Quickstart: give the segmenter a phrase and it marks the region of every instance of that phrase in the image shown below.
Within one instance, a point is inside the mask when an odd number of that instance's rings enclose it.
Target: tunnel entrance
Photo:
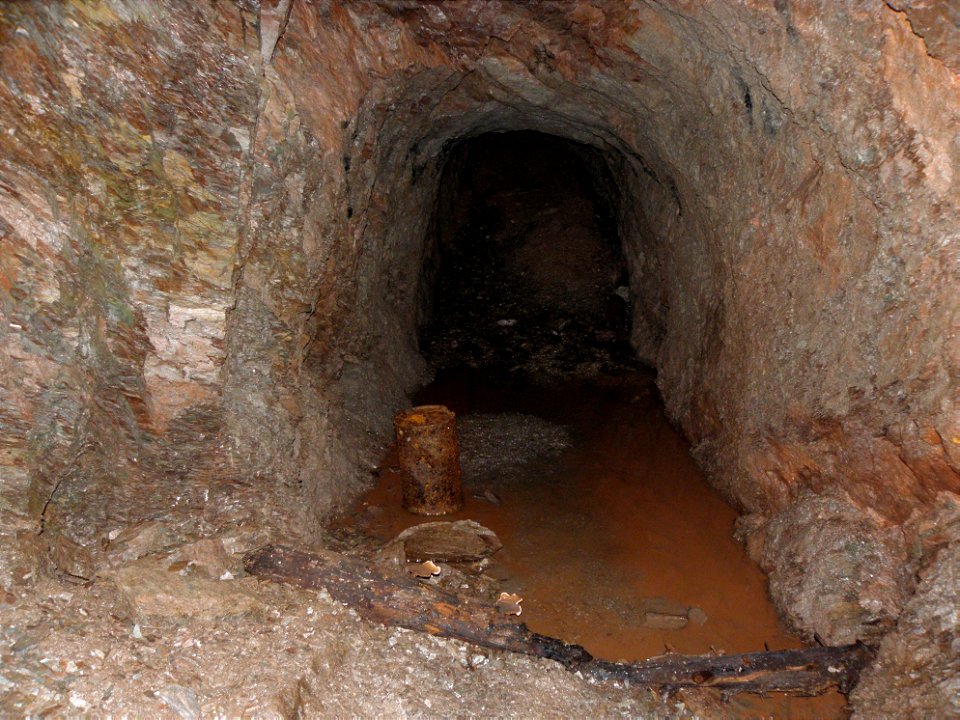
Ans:
[[[444,404],[457,413],[465,507],[439,520],[476,522],[494,532],[504,547],[483,560],[446,563],[434,582],[447,590],[477,594],[493,603],[499,593],[522,597],[523,620],[535,632],[580,644],[597,657],[638,661],[668,652],[699,654],[799,648],[804,644],[784,628],[768,595],[766,577],[732,536],[737,513],[708,483],[690,455],[688,443],[666,417],[652,369],[640,363],[630,345],[630,288],[617,220],[620,192],[601,151],[542,132],[487,133],[449,146],[425,246],[419,339],[421,352],[437,374],[413,399],[414,404]],[[398,539],[434,520],[402,510],[400,460],[395,446],[388,449],[375,473],[376,486],[328,527],[334,540],[346,550],[366,549],[387,562]],[[843,715],[844,697],[835,692],[815,700],[738,698],[728,709],[732,714],[823,718]]]
[[[458,142],[450,151],[442,177],[428,243],[432,253],[425,269],[427,287],[433,286],[420,335],[422,352],[433,367],[490,367],[554,374],[585,370],[594,372],[633,365],[633,354],[629,345],[629,293],[626,264],[621,251],[616,222],[616,188],[601,153],[594,148],[543,133],[520,131],[486,134]]]

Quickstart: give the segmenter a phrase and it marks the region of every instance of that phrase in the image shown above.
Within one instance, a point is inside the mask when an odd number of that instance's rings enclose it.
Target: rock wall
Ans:
[[[222,406],[221,368],[225,358],[226,314],[233,303],[241,181],[256,108],[257,78],[250,60],[248,39],[256,37],[254,17],[231,5],[17,3],[0,8],[0,232],[0,373],[0,447],[0,582],[5,584],[30,574],[32,567],[19,556],[20,540],[46,526],[55,509],[88,517],[92,527],[109,515],[111,492],[151,466],[155,440],[178,415],[217,416]]]
[[[908,523],[914,564],[919,564],[917,589],[899,617],[895,630],[882,640],[876,662],[867,669],[853,696],[856,718],[899,717],[921,718],[938,717],[954,717],[960,714],[960,543],[956,539],[960,533],[960,503],[955,495],[943,493],[930,513],[921,521]]]
[[[789,528],[795,518],[815,537],[818,517],[794,506],[824,493],[871,519],[860,528],[895,557],[905,556],[911,537],[900,525],[926,516],[939,492],[960,493],[960,418],[956,408],[960,189],[960,29],[950,2],[534,2],[280,1],[195,3],[114,1],[87,4],[19,3],[0,7],[0,345],[0,547],[4,586],[31,573],[14,540],[54,527],[59,513],[86,518],[72,540],[87,543],[108,520],[110,492],[160,468],[183,434],[215,427],[250,477],[276,483],[308,525],[356,493],[386,431],[391,411],[426,372],[415,348],[427,232],[450,142],[486,132],[532,128],[600,149],[619,183],[621,228],[634,293],[634,346],[657,370],[669,413],[682,426],[714,482],[751,517],[741,528],[768,561],[774,581],[829,576],[767,542],[808,542]],[[911,591],[891,560],[884,608],[870,610],[891,624]],[[784,611],[804,632],[850,633],[783,597]]]

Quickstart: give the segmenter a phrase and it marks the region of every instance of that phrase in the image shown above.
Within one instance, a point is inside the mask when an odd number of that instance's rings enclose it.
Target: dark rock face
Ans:
[[[29,566],[16,561],[16,532],[32,533],[57,512],[86,516],[83,541],[105,517],[117,487],[136,481],[145,467],[157,470],[155,442],[175,419],[191,418],[197,432],[220,418],[227,311],[233,303],[245,154],[255,117],[258,77],[242,39],[253,36],[252,20],[234,9],[134,3],[72,8],[55,4],[10,4],[0,10],[0,104],[4,120],[0,144],[0,239],[2,259],[2,460],[0,488],[1,553],[0,576],[5,585]]]
[[[9,3],[0,9],[0,462],[0,583],[6,587],[30,577],[31,534],[46,527],[85,544],[106,527],[113,503],[129,501],[128,488],[170,468],[190,437],[213,434],[247,475],[274,481],[309,525],[356,494],[404,392],[425,376],[416,341],[425,245],[448,141],[492,131],[535,130],[575,140],[601,152],[622,194],[619,222],[633,298],[633,345],[654,366],[670,415],[683,428],[718,487],[756,517],[779,517],[765,539],[773,576],[795,555],[774,547],[780,537],[804,557],[809,541],[782,528],[802,496],[838,491],[882,533],[928,510],[939,492],[960,493],[960,417],[956,406],[960,192],[960,94],[957,16],[951,2],[818,3],[414,2],[185,3],[116,1],[91,4]],[[805,631],[850,638],[861,625],[828,628],[783,596],[784,611]],[[935,587],[942,563],[933,565],[921,586]],[[815,560],[789,572],[820,577]],[[883,611],[891,623],[901,597]]]
[[[934,562],[921,574],[919,587],[900,617],[896,629],[882,641],[877,661],[863,677],[853,696],[857,718],[898,717],[951,717],[960,714],[960,619],[957,612],[960,607],[960,544],[953,543],[938,554]]]
[[[535,132],[491,133],[462,141],[449,151],[431,225],[421,287],[432,286],[420,306],[425,322],[420,334],[420,351],[432,366],[448,368],[463,365],[569,376],[579,373],[596,374],[599,369],[610,372],[636,363],[629,341],[629,297],[627,271],[613,219],[616,194],[603,154],[590,147]]]
[[[805,496],[767,524],[761,550],[753,554],[770,576],[770,592],[777,606],[783,608],[790,625],[807,630],[810,635],[815,631],[823,642],[830,645],[841,645],[858,641],[875,642],[892,629],[912,588],[903,533],[896,527],[885,527],[876,515],[855,506],[842,494]]]

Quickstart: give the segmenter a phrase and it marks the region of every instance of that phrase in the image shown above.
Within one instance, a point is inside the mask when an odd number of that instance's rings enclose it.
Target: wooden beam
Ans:
[[[514,616],[501,614],[494,606],[471,597],[449,593],[410,577],[394,576],[363,560],[324,550],[307,551],[285,546],[266,546],[245,556],[245,567],[250,574],[271,581],[291,584],[308,589],[324,589],[336,600],[356,610],[366,620],[461,640],[475,645],[556,660],[569,669],[602,680],[629,681],[632,685],[660,689],[676,689],[686,687],[715,687],[730,692],[781,692],[814,696],[834,686],[847,693],[858,680],[860,672],[873,653],[863,644],[717,656],[666,655],[637,663],[617,663],[593,658],[583,647],[532,632]]]
[[[820,694],[834,687],[847,694],[856,683],[863,668],[873,656],[873,651],[865,645],[858,643],[836,647],[817,647],[778,651],[765,651],[733,655],[688,656],[671,654],[636,663],[619,663],[593,659],[583,671],[600,680],[626,680],[635,685],[656,688],[712,687],[729,692],[749,692],[762,694],[772,692],[811,696]]]

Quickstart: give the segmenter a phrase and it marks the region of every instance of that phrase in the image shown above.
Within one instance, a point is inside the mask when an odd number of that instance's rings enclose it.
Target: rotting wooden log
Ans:
[[[422,583],[408,576],[393,576],[362,560],[323,550],[304,551],[284,546],[269,546],[249,553],[245,559],[246,571],[257,577],[310,589],[324,589],[336,600],[356,610],[364,619],[392,626],[398,626],[464,641],[480,646],[548,658],[570,667],[577,667],[593,659],[583,647],[531,632],[513,616],[500,613],[494,605],[472,598],[453,594]]]
[[[814,696],[834,686],[847,693],[856,683],[861,671],[872,655],[871,649],[861,644],[714,656],[667,655],[636,663],[620,663],[595,659],[583,647],[532,632],[514,617],[498,612],[494,606],[474,598],[452,594],[409,577],[393,576],[362,560],[325,550],[306,551],[284,546],[268,546],[247,554],[244,565],[250,574],[271,581],[291,584],[308,589],[324,589],[336,600],[356,610],[366,620],[461,640],[475,645],[556,660],[568,668],[602,681],[627,681],[634,686],[673,690],[686,687],[709,687],[731,692],[778,692]]]
[[[599,680],[625,680],[638,686],[659,688],[714,687],[728,692],[749,692],[762,694],[772,692],[811,696],[820,694],[834,686],[846,694],[856,683],[862,669],[874,654],[868,646],[858,643],[839,647],[817,647],[777,651],[767,651],[733,655],[703,656],[666,655],[636,663],[619,663],[600,660],[590,661],[581,671]]]

